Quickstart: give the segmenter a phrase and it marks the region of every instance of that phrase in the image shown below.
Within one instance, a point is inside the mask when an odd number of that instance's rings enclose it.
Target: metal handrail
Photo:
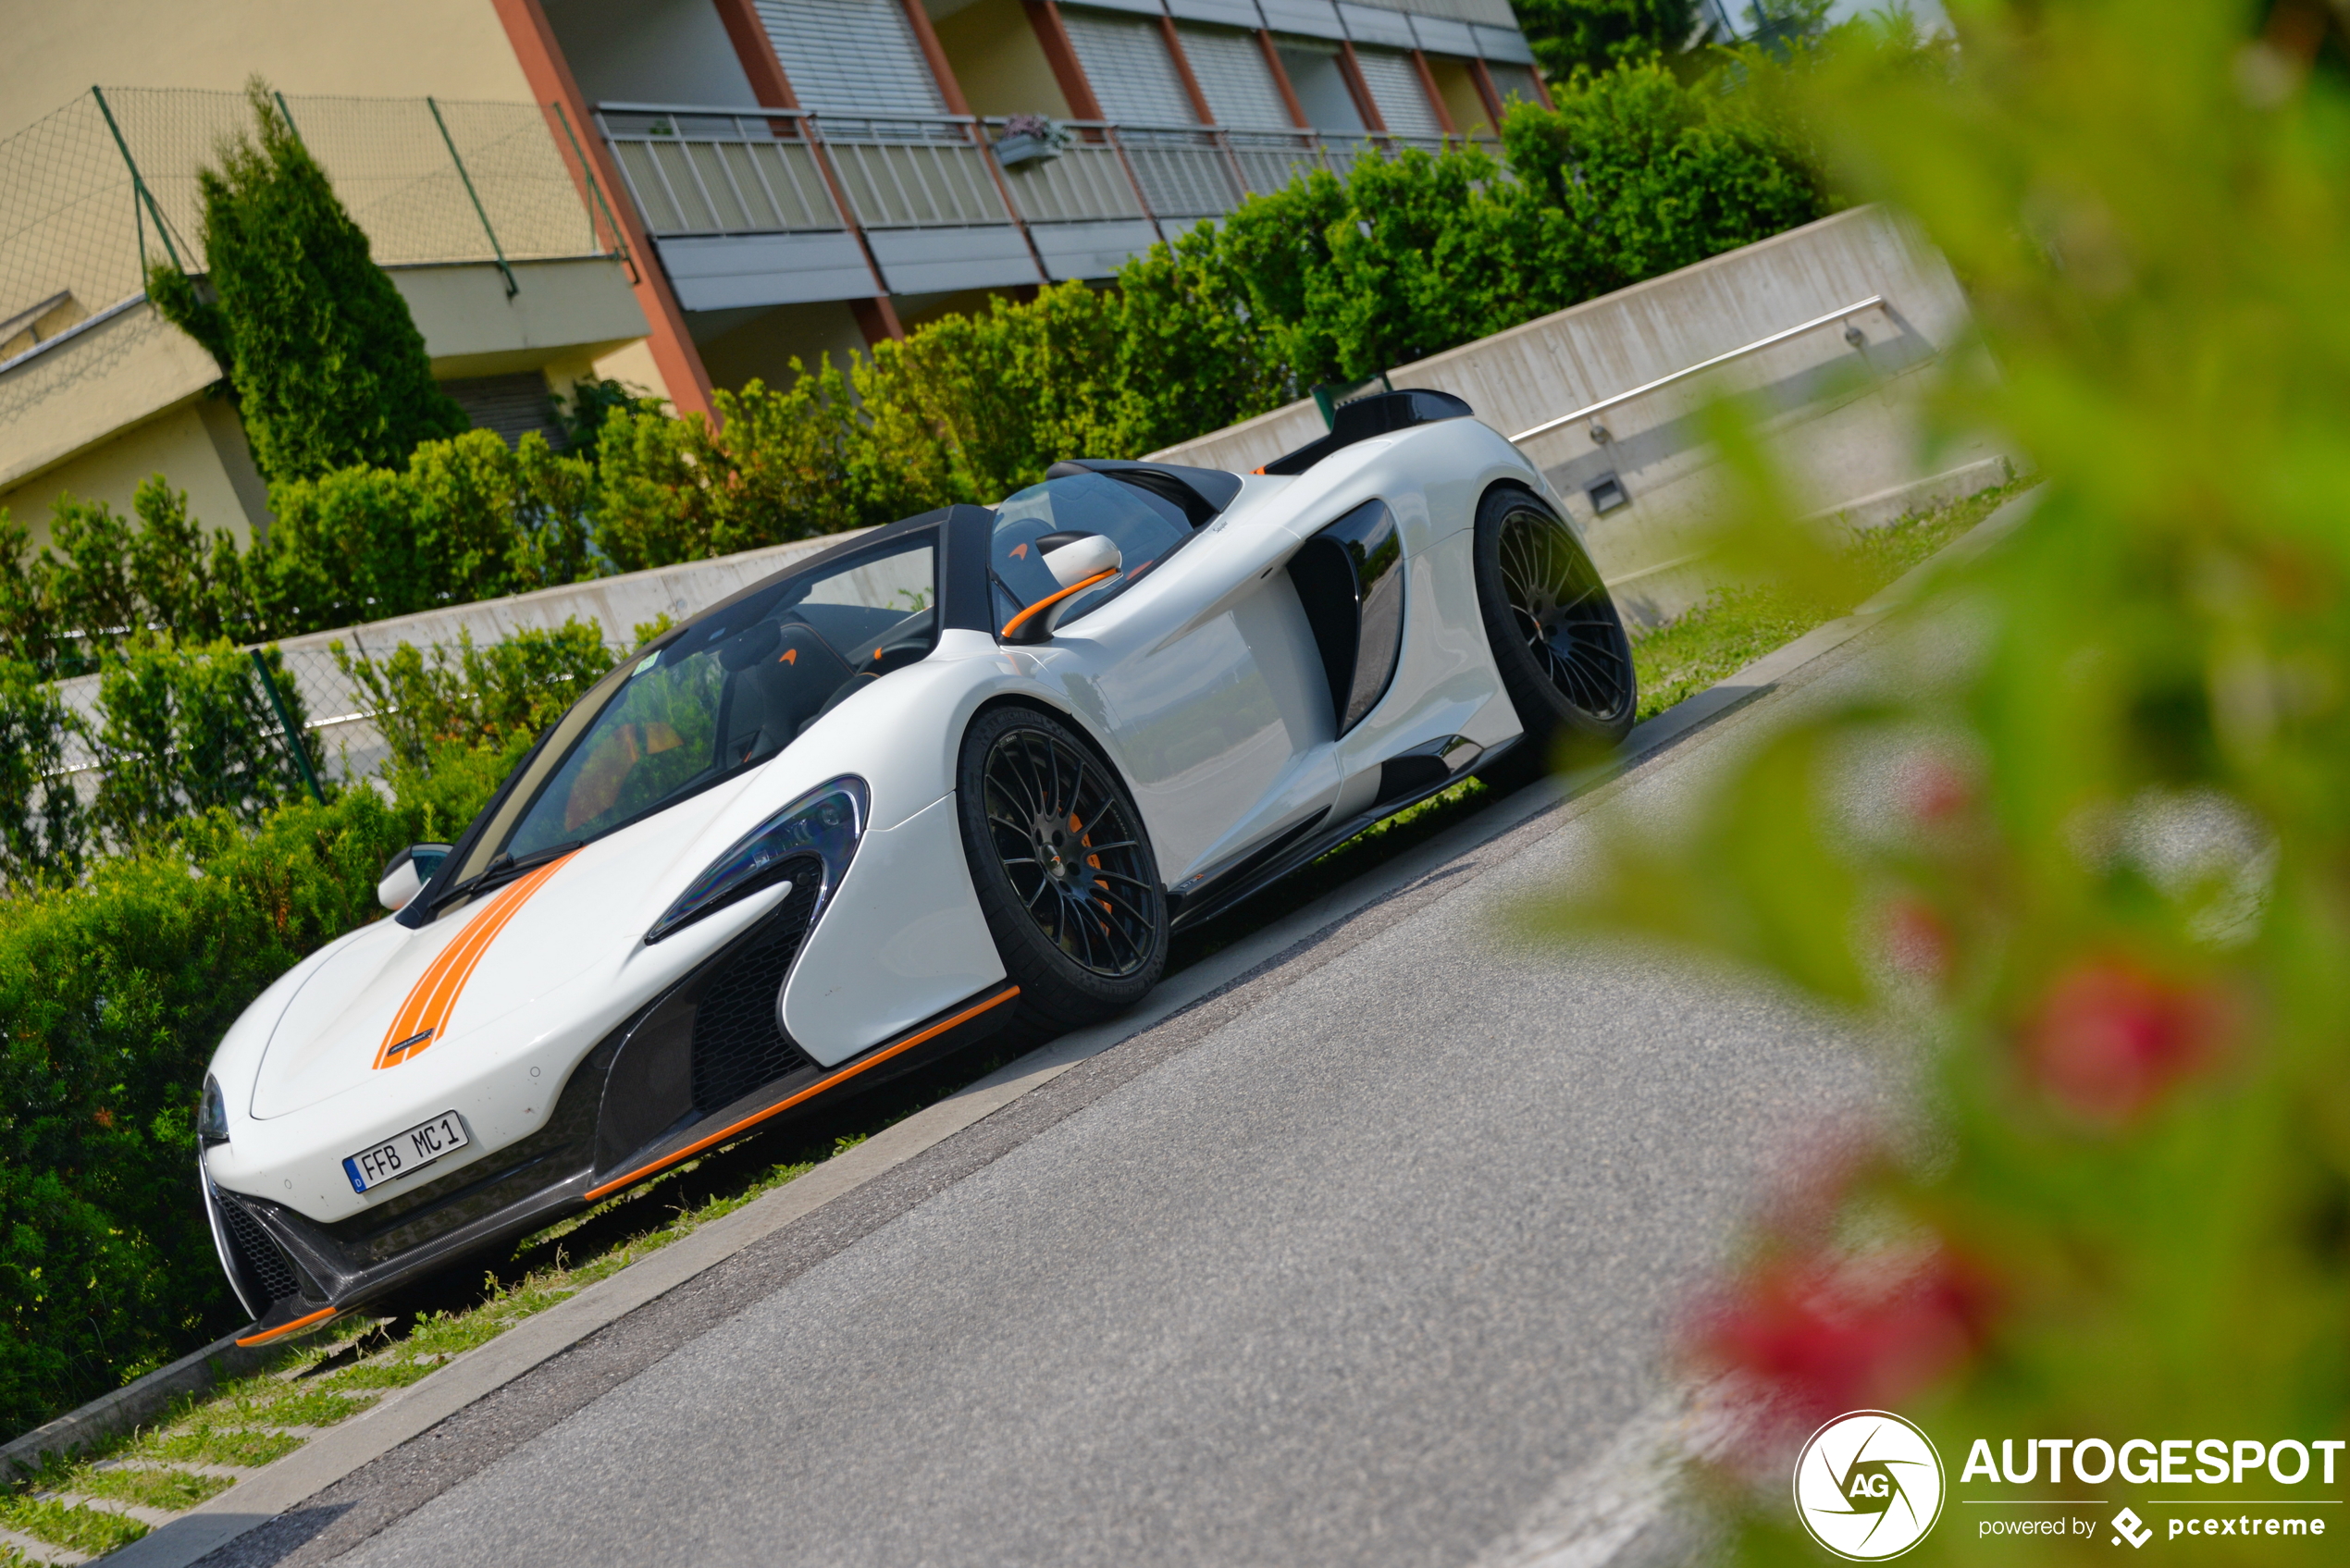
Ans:
[[[809,117],[813,111],[798,108],[768,107],[757,105],[711,106],[646,103],[600,101],[595,105],[596,110],[626,113],[684,115],[744,118],[797,118]]]
[[[1883,296],[1873,294],[1865,299],[1615,395],[1525,430],[1509,438],[1516,443],[1599,414],[1613,407],[1734,360],[1762,351],[1824,326],[1841,321],[1861,311],[1884,304]]]

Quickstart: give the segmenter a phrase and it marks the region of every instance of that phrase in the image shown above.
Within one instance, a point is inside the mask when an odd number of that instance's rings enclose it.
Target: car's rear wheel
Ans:
[[[1483,620],[1500,676],[1528,734],[1504,761],[1507,772],[1521,776],[1539,771],[1559,749],[1595,751],[1614,746],[1629,732],[1637,709],[1637,686],[1629,644],[1617,611],[1589,555],[1564,521],[1530,492],[1502,487],[1488,493],[1480,504],[1475,528],[1475,567]]]
[[[1133,801],[1116,773],[1065,723],[1029,709],[998,709],[980,716],[964,737],[958,775],[959,812],[974,888],[1008,975],[1021,989],[1021,1016],[1037,1029],[1058,1031],[1098,1020],[1139,1001],[1164,971],[1169,922],[1164,891]]]

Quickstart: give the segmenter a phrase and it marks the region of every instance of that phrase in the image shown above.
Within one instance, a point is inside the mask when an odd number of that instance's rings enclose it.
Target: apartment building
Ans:
[[[789,360],[861,349],[942,313],[1068,278],[1106,278],[1132,253],[1314,168],[1490,132],[1510,99],[1545,96],[1506,0],[404,0],[360,7],[252,0],[197,15],[167,0],[85,0],[21,19],[0,74],[0,502],[41,537],[52,500],[65,491],[126,507],[139,481],[159,470],[189,492],[197,517],[247,536],[267,526],[267,499],[212,360],[144,302],[145,268],[159,262],[202,273],[196,169],[246,115],[239,89],[258,72],[328,174],[414,312],[437,375],[476,420],[511,435],[548,423],[549,397],[584,376],[613,376],[699,410],[715,388],[786,376]]]

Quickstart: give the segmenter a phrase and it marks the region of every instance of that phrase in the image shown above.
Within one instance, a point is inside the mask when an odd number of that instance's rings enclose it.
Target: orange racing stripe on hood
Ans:
[[[497,893],[431,963],[404,999],[383,1040],[374,1068],[380,1069],[404,1062],[430,1046],[442,1031],[463,990],[499,933],[526,902],[572,856],[566,855],[537,869]]]

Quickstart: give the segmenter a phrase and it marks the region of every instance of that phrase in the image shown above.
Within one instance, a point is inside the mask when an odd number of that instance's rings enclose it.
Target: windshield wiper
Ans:
[[[553,845],[519,858],[502,852],[474,876],[455,883],[437,897],[434,906],[436,913],[452,900],[468,894],[483,891],[519,873],[571,852],[586,840],[574,840]]]

